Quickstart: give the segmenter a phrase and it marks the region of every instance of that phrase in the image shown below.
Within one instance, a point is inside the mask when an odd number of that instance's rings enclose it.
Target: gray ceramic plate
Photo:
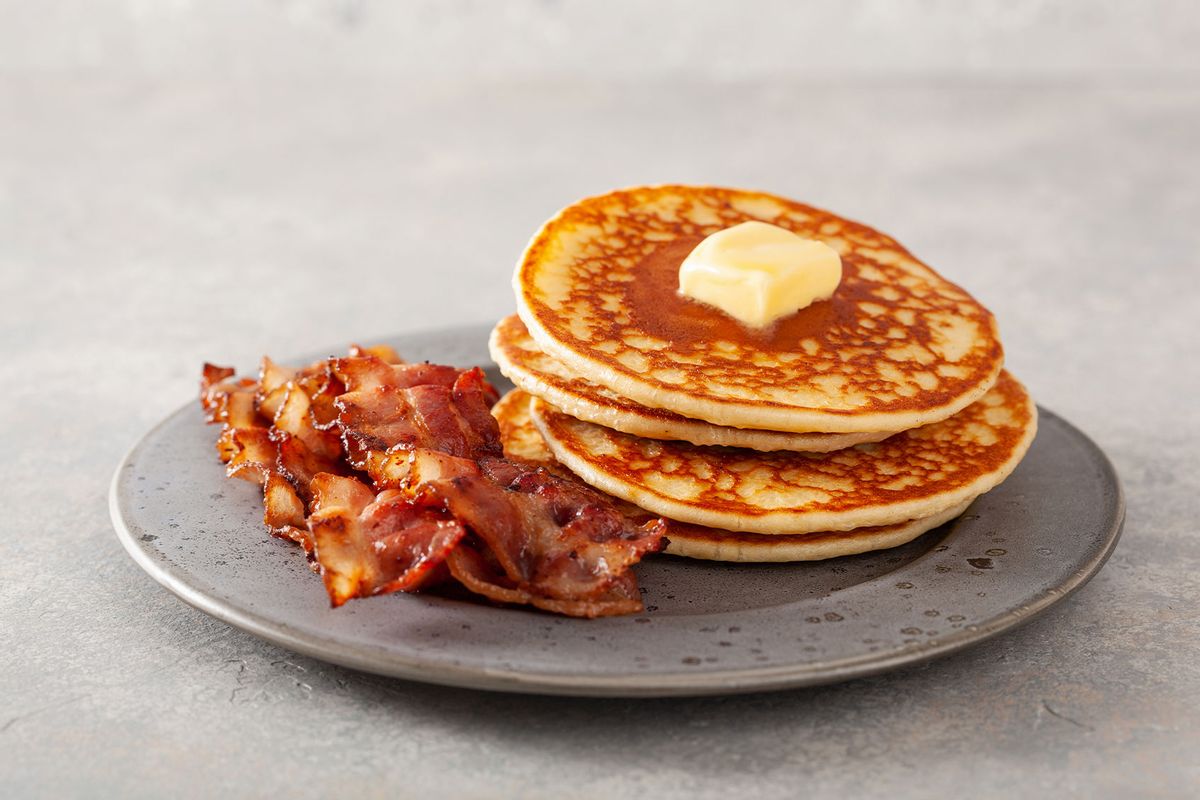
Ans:
[[[125,548],[154,579],[198,609],[285,648],[358,669],[415,680],[498,690],[577,695],[649,696],[729,693],[814,685],[877,673],[956,651],[1018,625],[1066,597],[1098,571],[1117,542],[1125,511],[1120,486],[1107,457],[1079,430],[1043,409],[1040,432],[1028,456],[1006,483],[975,502],[961,518],[898,549],[822,562],[788,565],[729,565],[655,556],[638,568],[647,610],[642,615],[589,621],[430,596],[397,595],[361,600],[332,611],[320,582],[308,569],[297,547],[268,536],[261,523],[261,495],[252,484],[226,479],[213,448],[216,430],[203,424],[197,402],[191,402],[147,433],[121,464],[112,483],[110,502],[113,523]],[[406,357],[464,365],[487,364],[485,328],[466,328],[405,337],[392,342]],[[491,369],[499,387],[509,385]]]

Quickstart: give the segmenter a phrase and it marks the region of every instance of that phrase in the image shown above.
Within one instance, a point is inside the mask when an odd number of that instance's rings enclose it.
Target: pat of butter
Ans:
[[[839,254],[823,242],[804,238],[783,228],[760,221],[748,221],[711,234],[696,246],[683,262],[679,271],[679,289],[681,294],[701,302],[712,305],[749,326],[762,327],[832,295],[840,283],[842,268]]]

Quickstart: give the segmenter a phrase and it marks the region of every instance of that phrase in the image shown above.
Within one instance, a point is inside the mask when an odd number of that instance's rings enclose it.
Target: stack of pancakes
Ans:
[[[1022,385],[1002,369],[1003,354],[994,317],[965,291],[936,274],[888,236],[830,213],[763,193],[706,187],[658,186],[620,191],[584,200],[563,210],[536,233],[513,276],[519,314],[500,321],[491,338],[491,355],[518,388],[496,407],[510,454],[562,469],[644,512],[672,519],[668,553],[720,560],[771,561],[819,559],[900,545],[962,513],[973,499],[1002,482],[1022,459],[1036,432],[1036,408]],[[835,293],[763,329],[748,328],[721,311],[678,294],[678,269],[684,258],[707,235],[748,220],[762,220],[832,246],[842,257],[843,279]]]

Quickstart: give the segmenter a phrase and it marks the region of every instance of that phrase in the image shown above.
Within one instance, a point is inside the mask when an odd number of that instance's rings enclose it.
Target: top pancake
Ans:
[[[861,433],[903,430],[947,418],[983,395],[995,381],[1004,360],[993,316],[966,292],[936,274],[888,236],[833,214],[768,194],[710,187],[662,186],[623,190],[583,200],[562,210],[533,237],[513,277],[519,315],[540,347],[575,373],[641,405],[724,426],[791,432]],[[831,299],[815,303],[761,331],[751,330],[717,309],[678,295],[678,268],[689,252],[708,234],[756,218],[828,243],[843,257],[843,280]]]

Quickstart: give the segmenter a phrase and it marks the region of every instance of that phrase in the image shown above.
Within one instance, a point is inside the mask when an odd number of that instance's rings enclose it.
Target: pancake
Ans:
[[[735,532],[668,520],[668,554],[706,560],[738,562],[780,562],[820,560],[900,546],[960,515],[968,507],[969,501],[929,518],[844,532],[818,532],[806,534],[765,535]],[[558,474],[571,474],[556,461],[545,440],[532,421],[529,410],[532,397],[519,389],[507,393],[492,410],[499,423],[506,457],[536,464]],[[636,506],[616,498],[611,498],[623,512],[637,520],[653,516]]]
[[[1036,408],[1022,385],[1005,371],[986,396],[949,419],[901,433],[883,441],[827,454],[765,453],[729,448],[704,447],[639,438],[575,419],[535,397],[530,414],[557,460],[590,485],[657,514],[699,525],[765,534],[791,534],[886,525],[933,516],[968,501],[999,484],[1014,469],[1027,450],[1036,432]]]
[[[971,505],[970,500],[931,517],[885,526],[866,527],[848,531],[769,535],[729,531],[669,521],[667,554],[705,560],[760,563],[770,562],[814,561],[858,554],[901,546],[961,515]]]
[[[803,433],[868,433],[904,430],[947,418],[984,395],[997,378],[1004,358],[994,317],[965,291],[944,279],[886,235],[833,214],[768,194],[710,187],[658,186],[618,191],[574,203],[547,222],[531,240],[514,275],[518,312],[538,346],[574,374],[641,405],[728,427]],[[678,295],[678,268],[685,257],[707,234],[757,218],[829,244],[842,255],[843,279],[835,294],[761,330],[752,330],[712,307]]]
[[[540,350],[519,318],[514,315],[500,321],[492,333],[489,343],[491,354],[503,373],[518,387],[544,400],[576,418],[642,437],[685,441],[693,444],[739,447],[763,451],[785,450],[815,452],[827,452],[885,438],[892,432],[831,434],[813,433],[793,433],[725,427],[687,418],[669,411],[645,407],[624,398],[599,385],[573,375],[568,368]]]
[[[533,424],[529,409],[533,397],[519,388],[508,392],[492,407],[492,413],[499,425],[505,458],[533,463],[559,475],[574,476],[571,472],[557,462],[537,427]]]

